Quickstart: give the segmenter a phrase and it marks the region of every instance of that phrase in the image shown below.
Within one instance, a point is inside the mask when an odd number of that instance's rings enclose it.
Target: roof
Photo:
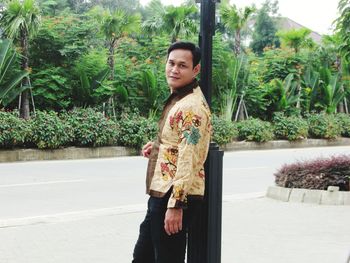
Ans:
[[[322,35],[300,24],[289,18],[285,17],[279,17],[275,20],[277,20],[277,26],[278,30],[288,30],[306,28],[310,30],[311,30],[310,36],[313,41],[319,44],[320,42],[321,44],[322,36]]]

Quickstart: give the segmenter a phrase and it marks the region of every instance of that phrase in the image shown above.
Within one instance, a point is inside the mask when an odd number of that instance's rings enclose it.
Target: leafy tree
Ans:
[[[300,28],[302,29],[292,29],[288,31],[280,31],[276,34],[281,38],[283,44],[293,49],[295,53],[298,53],[302,47],[309,43],[310,39],[309,36],[311,32],[311,30],[304,28]]]
[[[178,7],[171,6],[164,8],[166,9],[161,10],[161,6],[154,1],[153,4],[154,8],[158,8],[161,13],[157,13],[152,17],[144,22],[142,26],[145,31],[151,34],[163,32],[170,35],[171,39],[171,43],[175,43],[182,34],[188,37],[198,32],[197,24],[194,18],[195,15],[198,11],[195,6],[187,6],[183,5]]]
[[[33,40],[31,46],[30,52],[32,55],[31,63],[33,67],[32,75],[33,93],[35,95],[37,107],[46,110],[53,109],[58,110],[63,108],[68,109],[75,104],[75,91],[81,87],[81,74],[78,74],[76,68],[77,63],[88,54],[94,51],[96,46],[102,46],[104,42],[102,35],[99,32],[99,25],[95,20],[88,16],[67,13],[66,15],[61,14],[54,17],[44,17],[40,29]],[[95,73],[91,75],[91,71],[86,72],[89,78],[95,77]],[[95,64],[93,67],[98,71],[99,66],[94,59]],[[103,66],[106,67],[106,56],[104,56],[105,60]],[[102,60],[103,55],[99,54]]]
[[[99,35],[99,30],[97,22],[87,16],[69,14],[52,17],[44,17],[39,31],[33,40],[30,51],[33,55],[32,64],[36,69],[48,64],[62,67],[70,71],[69,67],[74,65],[76,60],[88,52],[91,48],[103,45],[103,39],[102,35]]]
[[[255,8],[253,7],[245,7],[244,10],[240,9],[238,9],[235,5],[231,6],[227,4],[222,6],[220,10],[222,20],[225,27],[230,34],[234,35],[235,40],[234,51],[236,55],[240,54],[241,50],[241,31],[246,25],[251,15],[255,12]]]
[[[348,0],[340,0],[338,5],[338,9],[340,14],[340,16],[336,21],[336,29],[340,34],[342,42],[340,49],[342,53],[347,60],[348,61],[350,61],[350,37],[349,33],[350,29],[350,1]]]
[[[280,41],[276,35],[277,29],[275,21],[271,14],[275,14],[278,8],[277,5],[278,2],[271,3],[270,1],[266,1],[263,5],[259,10],[255,19],[254,32],[253,31],[252,41],[250,45],[253,51],[258,54],[261,55],[266,47],[276,47],[276,48],[280,47]]]
[[[22,70],[30,71],[29,66],[29,40],[39,28],[41,18],[40,16],[40,12],[34,0],[10,0],[7,4],[3,12],[1,13],[0,24],[3,27],[5,35],[10,38],[14,39],[19,42],[21,53],[21,66]],[[21,101],[21,106],[20,117],[25,119],[29,119],[29,92],[27,88],[26,90],[22,92]],[[22,86],[30,86],[29,77],[27,77],[22,79]]]
[[[57,15],[63,11],[69,8],[69,4],[67,0],[38,0],[38,4],[41,10],[42,10],[42,14],[45,15],[53,16]]]

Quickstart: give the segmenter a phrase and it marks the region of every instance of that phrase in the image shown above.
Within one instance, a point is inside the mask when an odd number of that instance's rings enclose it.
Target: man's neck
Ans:
[[[195,79],[193,79],[192,82],[189,83],[181,87],[174,89],[171,87],[170,88],[171,93],[176,93],[174,94],[178,93],[179,94],[188,90],[189,89],[194,89],[198,84],[197,80]]]

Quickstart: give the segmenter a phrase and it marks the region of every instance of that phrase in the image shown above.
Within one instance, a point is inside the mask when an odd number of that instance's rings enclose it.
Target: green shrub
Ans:
[[[327,190],[328,186],[339,186],[342,191],[349,191],[350,167],[350,155],[344,155],[340,156],[335,156],[328,158],[322,158],[283,165],[275,174],[275,181],[278,186],[292,188],[299,188],[310,189]]]
[[[157,123],[149,119],[145,118],[141,116],[137,113],[124,113],[118,121],[117,121],[119,129],[118,144],[125,146],[133,147],[139,149],[146,143],[151,140],[154,140],[157,134]]]
[[[212,121],[213,129],[213,135],[212,137],[213,141],[220,145],[223,145],[231,142],[238,137],[238,131],[234,124],[232,122],[213,115]]]
[[[273,119],[273,124],[275,137],[279,139],[286,139],[290,141],[298,140],[307,138],[308,133],[308,125],[307,121],[297,116],[292,116],[288,117],[283,115],[283,113],[276,113]]]
[[[18,115],[14,111],[13,113],[9,112],[0,111],[0,148],[11,148],[17,146],[23,146],[29,136],[30,132],[30,126],[29,122],[25,121],[24,119],[20,119]]]
[[[239,122],[237,125],[239,137],[240,140],[263,142],[271,140],[274,138],[272,125],[268,122],[263,121],[258,119],[254,119],[252,118],[247,120]]]
[[[57,148],[62,147],[68,144],[72,141],[72,136],[71,127],[66,123],[59,118],[57,113],[52,111],[47,112],[45,111],[37,111],[35,117],[30,121],[32,126],[32,135],[30,139],[33,144],[40,149],[53,149]]]
[[[115,144],[116,139],[118,135],[117,125],[111,120],[105,117],[102,113],[95,110],[91,108],[83,109],[78,109],[78,108],[69,112],[61,114],[61,118],[69,125],[72,127],[74,136],[73,135],[73,139],[74,145],[79,146],[90,146],[94,147],[101,146],[111,145]]]
[[[339,124],[341,127],[341,135],[344,137],[350,137],[350,116],[349,114],[339,113],[335,115],[336,120]]]
[[[341,134],[341,127],[334,116],[335,115],[329,115],[322,113],[318,114],[313,114],[308,116],[309,132],[310,136],[314,138],[330,139],[334,139],[340,136]]]

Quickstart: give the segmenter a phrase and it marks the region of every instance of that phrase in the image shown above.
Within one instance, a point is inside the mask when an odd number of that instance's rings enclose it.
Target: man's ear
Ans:
[[[200,63],[196,65],[193,70],[194,76],[195,77],[200,73],[200,69],[201,67]]]

